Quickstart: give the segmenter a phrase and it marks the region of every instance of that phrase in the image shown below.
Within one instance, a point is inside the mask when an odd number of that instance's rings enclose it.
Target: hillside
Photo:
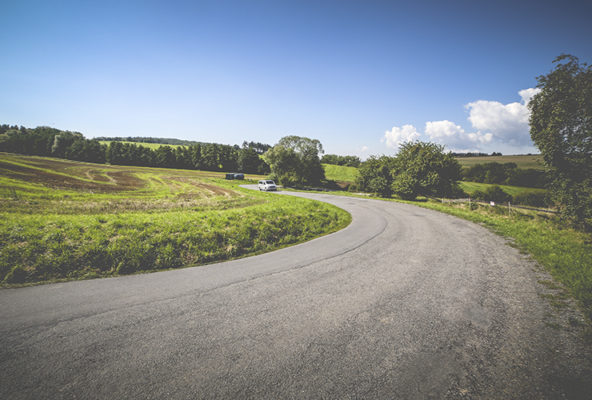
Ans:
[[[544,168],[542,156],[539,154],[537,155],[517,155],[495,156],[473,157],[458,157],[456,158],[463,167],[470,167],[476,164],[482,164],[495,162],[500,163],[516,163],[518,168],[526,169],[530,168],[543,170]]]
[[[325,174],[326,179],[338,182],[344,182],[351,183],[355,181],[359,175],[358,169],[354,167],[343,166],[328,164],[322,164]]]
[[[88,278],[197,265],[264,252],[307,240],[339,229],[348,224],[351,217],[344,211],[323,203],[242,189],[238,185],[244,181],[225,181],[222,173],[157,168],[113,166],[42,157],[0,153],[0,283],[24,283],[68,279]],[[250,174],[247,178],[259,178]]]

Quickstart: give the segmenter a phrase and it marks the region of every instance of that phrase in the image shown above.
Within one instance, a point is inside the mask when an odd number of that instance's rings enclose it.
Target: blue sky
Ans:
[[[3,28],[0,32],[0,49],[3,56],[0,65],[0,122],[31,127],[42,125],[83,132],[86,136],[153,136],[236,144],[248,139],[273,144],[287,134],[321,139],[327,153],[362,155],[395,153],[399,142],[416,139],[437,141],[452,150],[500,151],[506,154],[537,152],[529,140],[526,103],[534,91],[537,76],[551,71],[553,58],[565,52],[591,62],[592,3],[564,1],[290,1],[42,1],[0,1]]]

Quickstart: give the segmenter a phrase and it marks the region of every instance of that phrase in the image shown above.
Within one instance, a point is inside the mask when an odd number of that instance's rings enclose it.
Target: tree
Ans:
[[[471,196],[475,199],[489,202],[492,201],[496,203],[504,203],[513,201],[512,196],[507,193],[497,185],[490,186],[484,191],[479,190],[474,192]]]
[[[287,185],[312,185],[319,184],[324,177],[324,171],[320,162],[319,153],[323,154],[323,149],[320,141],[304,137],[294,136],[288,136],[282,138],[276,145],[264,154],[264,159],[270,167],[272,175],[282,184]]]
[[[343,156],[331,154],[326,154],[321,158],[321,163],[328,164],[338,165],[342,166],[359,167],[361,163],[359,157],[355,156]]]
[[[382,197],[390,197],[392,193],[392,172],[396,158],[385,156],[378,157],[372,156],[362,163],[359,169],[359,176],[356,181],[356,186],[359,190],[378,194]]]
[[[549,188],[553,199],[558,205],[562,217],[578,226],[589,230],[592,229],[592,66],[579,62],[578,58],[570,55],[561,55],[554,60],[555,68],[548,74],[537,77],[538,86],[542,90],[528,103],[531,111],[530,126],[531,138],[542,154],[550,180]]]
[[[418,195],[431,196],[444,196],[453,197],[460,191],[456,182],[461,178],[461,166],[451,153],[444,153],[444,147],[433,143],[416,141],[407,143],[402,145],[394,163],[392,189],[393,193],[405,199],[415,199]]]

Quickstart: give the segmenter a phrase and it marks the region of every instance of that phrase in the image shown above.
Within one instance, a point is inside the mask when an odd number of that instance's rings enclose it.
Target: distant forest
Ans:
[[[107,145],[101,144],[100,140],[112,140],[116,138],[105,138],[86,139],[81,132],[65,131],[49,127],[28,128],[21,126],[4,125],[0,125],[0,151],[31,155],[56,157],[73,160],[97,163],[109,163],[115,165],[125,165],[217,171],[234,171],[247,173],[266,174],[270,171],[269,167],[259,156],[272,146],[256,142],[243,142],[242,147],[213,143],[192,142],[189,146],[185,143],[166,143],[170,144],[179,144],[183,146],[174,148],[165,144],[156,149],[151,149],[140,144],[112,141]],[[139,139],[174,141],[178,139],[140,138],[117,138],[129,142]],[[157,141],[145,142],[150,143],[164,143]]]
[[[478,152],[474,152],[460,153],[452,152],[453,157],[475,157],[494,156],[502,156],[502,152],[494,152],[490,154]]]
[[[174,145],[180,145],[187,146],[199,144],[203,144],[204,142],[186,140],[171,138],[165,138],[143,137],[98,137],[94,140],[103,141],[114,141],[125,142],[148,143],[152,143]]]

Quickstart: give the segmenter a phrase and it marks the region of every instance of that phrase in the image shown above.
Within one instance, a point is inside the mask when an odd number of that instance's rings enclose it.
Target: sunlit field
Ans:
[[[0,153],[0,280],[7,284],[96,277],[197,265],[269,251],[337,230],[347,225],[352,218],[346,212],[330,205],[308,200],[251,191],[237,186],[246,181],[225,181],[222,173],[95,164],[48,158]],[[255,179],[259,176],[246,176]]]

